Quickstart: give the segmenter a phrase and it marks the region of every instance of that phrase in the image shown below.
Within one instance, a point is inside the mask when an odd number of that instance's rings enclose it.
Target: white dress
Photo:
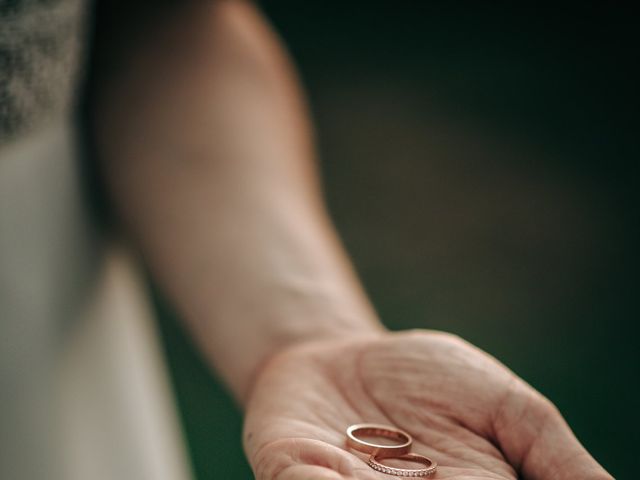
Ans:
[[[97,236],[83,207],[69,130],[57,126],[0,149],[0,478],[16,480],[59,479],[72,480],[142,479],[157,480],[184,480],[190,475],[164,361],[142,283],[131,255],[123,248]]]
[[[47,57],[40,72],[38,58],[19,49],[56,21],[50,10],[61,7],[77,24],[80,1],[25,1],[23,11],[12,10],[21,1],[5,5],[0,2],[0,152],[0,479],[15,480],[170,480],[185,480],[191,477],[174,401],[145,289],[133,256],[124,248],[101,236],[93,226],[82,196],[73,138],[63,93],[59,102],[47,101],[46,89],[64,74],[64,62]],[[55,48],[33,41],[37,48],[44,46],[55,54]],[[18,133],[7,131],[16,124]],[[22,82],[21,75],[32,79]]]

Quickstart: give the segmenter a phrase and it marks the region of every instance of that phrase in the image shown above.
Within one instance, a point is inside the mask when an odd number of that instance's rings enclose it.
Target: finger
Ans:
[[[284,438],[267,444],[258,450],[251,460],[257,480],[326,480],[380,480],[379,476],[360,459],[345,450],[321,441],[304,438]]]
[[[333,470],[324,467],[309,465],[291,465],[280,472],[274,480],[345,480],[345,477]]]
[[[576,479],[587,480],[611,480],[612,478],[593,458],[579,442],[555,406],[524,383],[514,382],[513,386],[502,404],[494,423],[495,434],[498,442],[507,459],[519,470],[526,480],[572,480]]]

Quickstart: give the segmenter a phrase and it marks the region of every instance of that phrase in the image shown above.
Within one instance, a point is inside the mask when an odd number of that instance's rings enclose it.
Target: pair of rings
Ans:
[[[412,437],[407,433],[394,427],[384,425],[367,423],[351,425],[347,430],[347,445],[351,448],[360,452],[370,454],[367,464],[372,468],[377,471],[391,475],[409,477],[425,477],[435,473],[437,466],[436,462],[424,456],[410,452],[413,441]],[[424,468],[408,469],[388,466],[382,463],[382,459],[399,459],[424,464]],[[380,437],[393,440],[393,445],[382,445],[363,440],[361,436],[370,437]]]

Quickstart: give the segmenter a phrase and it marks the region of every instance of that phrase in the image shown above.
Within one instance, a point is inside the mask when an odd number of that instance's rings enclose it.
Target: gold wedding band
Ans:
[[[425,477],[437,472],[437,463],[428,457],[410,452],[412,444],[412,437],[406,432],[395,427],[386,425],[365,423],[352,425],[346,430],[348,447],[361,452],[371,454],[367,463],[370,468],[382,473],[403,477]],[[416,468],[412,469],[387,466],[380,461],[384,459],[391,459],[404,460],[423,464],[425,468]],[[378,444],[363,440],[361,436],[375,436],[395,440],[396,444],[388,445]]]
[[[370,454],[374,457],[378,458],[397,457],[406,454],[410,451],[412,443],[412,437],[407,433],[401,430],[391,426],[376,424],[366,424],[351,425],[346,431],[347,437],[347,445],[357,451]],[[378,444],[363,440],[360,436],[374,436],[392,439],[397,441],[398,443],[391,445],[386,445]]]
[[[413,453],[407,453],[399,456],[385,457],[387,459],[391,458],[395,459],[404,460],[421,463],[425,465],[425,468],[413,469],[398,468],[385,465],[377,460],[382,458],[373,454],[368,461],[368,465],[373,469],[382,473],[403,477],[426,477],[436,472],[437,468],[437,463],[425,456]]]

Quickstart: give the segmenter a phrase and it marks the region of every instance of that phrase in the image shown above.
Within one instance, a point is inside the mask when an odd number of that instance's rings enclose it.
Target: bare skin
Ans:
[[[416,438],[415,452],[433,456],[441,465],[437,478],[462,479],[570,479],[611,479],[579,444],[551,404],[495,360],[457,338],[434,332],[388,333],[379,322],[362,289],[331,224],[322,199],[314,159],[312,134],[303,100],[293,70],[274,35],[252,5],[238,1],[190,3],[151,27],[128,49],[121,68],[99,90],[94,107],[97,146],[114,204],[154,275],[174,303],[200,347],[246,411],[245,449],[258,480],[384,479],[388,477],[368,469],[362,458],[344,448],[344,431],[350,423],[387,422],[408,430]]]
[[[439,462],[437,478],[457,480],[502,479],[607,479],[611,478],[590,456],[577,440],[552,404],[493,358],[455,336],[438,332],[413,331],[383,334],[378,338],[357,339],[311,344],[285,353],[274,359],[261,375],[248,408],[244,436],[245,448],[258,480],[339,479],[381,480],[392,477],[371,470],[365,463],[366,457],[345,448],[346,426],[364,421],[396,425],[414,436],[414,450]]]

